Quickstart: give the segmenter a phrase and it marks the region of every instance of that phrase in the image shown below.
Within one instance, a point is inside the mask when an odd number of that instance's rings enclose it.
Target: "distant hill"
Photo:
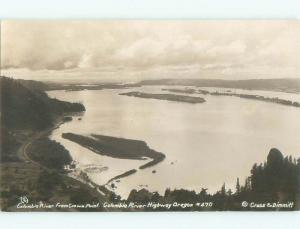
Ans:
[[[31,90],[40,90],[38,91],[42,90],[43,91],[48,90],[49,86],[49,85],[42,82],[32,80],[28,80],[19,79],[15,80],[20,83],[25,87]]]
[[[43,90],[46,86],[42,83],[33,81],[17,80],[5,77],[0,77],[1,99],[1,119],[2,127],[9,129],[20,130],[28,129],[31,130],[41,130],[51,126],[55,117],[65,112],[75,112],[84,111],[85,109],[83,105],[79,103],[71,103],[49,98]]]
[[[287,78],[285,79],[260,79],[238,80],[232,80],[210,79],[171,79],[149,80],[145,80],[140,82],[136,84],[137,86],[148,85],[176,85],[188,86],[211,87],[215,87],[234,88],[254,90],[260,90],[279,91],[295,93],[300,93],[300,79],[292,78]]]

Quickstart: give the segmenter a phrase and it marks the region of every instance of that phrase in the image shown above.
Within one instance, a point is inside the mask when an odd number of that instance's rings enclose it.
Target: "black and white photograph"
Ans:
[[[239,211],[295,211],[300,209],[300,66],[299,62],[300,46],[300,20],[1,20],[1,92],[0,208],[6,212],[110,212]]]

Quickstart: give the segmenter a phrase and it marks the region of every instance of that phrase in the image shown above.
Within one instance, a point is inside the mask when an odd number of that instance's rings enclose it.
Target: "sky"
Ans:
[[[148,20],[127,21],[123,20],[66,21],[18,20],[1,21],[1,75],[26,79],[64,81],[77,80],[85,82],[92,81],[120,81],[129,82],[147,79],[175,78],[236,79],[267,78],[300,78],[300,21],[296,20],[239,20],[232,21],[218,20],[214,21],[206,20]]]

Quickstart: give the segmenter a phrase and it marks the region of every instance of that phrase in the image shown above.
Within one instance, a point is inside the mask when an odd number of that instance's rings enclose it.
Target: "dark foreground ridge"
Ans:
[[[156,151],[149,148],[147,144],[143,141],[129,139],[119,138],[101,135],[92,135],[92,137],[88,137],[71,133],[63,133],[62,136],[64,138],[72,141],[80,145],[89,149],[98,154],[108,156],[115,158],[124,159],[145,160],[146,158],[150,158],[153,160],[139,167],[143,169],[154,165],[164,160],[165,156],[164,154]]]
[[[84,106],[79,103],[71,103],[49,98],[45,92],[47,88],[45,84],[36,81],[16,80],[5,77],[0,77],[1,116],[0,135],[0,207],[2,211],[37,211],[36,209],[30,208],[17,208],[21,196],[26,196],[29,200],[37,203],[41,201],[46,204],[53,204],[53,209],[43,208],[37,209],[40,211],[79,211],[73,207],[69,209],[57,208],[54,205],[59,202],[66,203],[83,204],[98,201],[103,202],[107,197],[101,194],[89,186],[66,175],[63,167],[71,162],[71,158],[68,151],[61,145],[57,142],[51,140],[47,137],[51,132],[61,121],[63,116],[76,112],[81,112],[85,110]],[[80,209],[80,211],[85,211],[89,209]]]
[[[147,93],[139,92],[133,91],[135,92],[122,93],[119,95],[123,95],[137,97],[142,98],[155,99],[172,101],[190,103],[194,104],[197,103],[204,103],[205,101],[205,99],[198,97],[187,96],[183,95],[165,94],[159,94]]]

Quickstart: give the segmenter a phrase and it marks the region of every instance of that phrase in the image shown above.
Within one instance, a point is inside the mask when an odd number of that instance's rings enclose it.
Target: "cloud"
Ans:
[[[92,58],[93,58],[91,54],[86,54],[86,53],[82,55],[79,62],[77,67],[82,68],[87,68],[92,67]]]
[[[205,76],[231,77],[253,75],[254,73],[271,77],[277,77],[278,73],[288,76],[299,76],[300,70],[298,59],[300,48],[299,42],[300,34],[300,22],[291,20],[289,21],[4,21],[1,25],[1,47],[2,69],[19,74],[21,70],[28,69],[24,72],[41,72],[45,75],[54,74],[62,76],[62,73],[82,75],[86,72],[99,77],[134,77],[138,75],[146,77],[173,77],[179,75],[179,77],[201,77]]]

